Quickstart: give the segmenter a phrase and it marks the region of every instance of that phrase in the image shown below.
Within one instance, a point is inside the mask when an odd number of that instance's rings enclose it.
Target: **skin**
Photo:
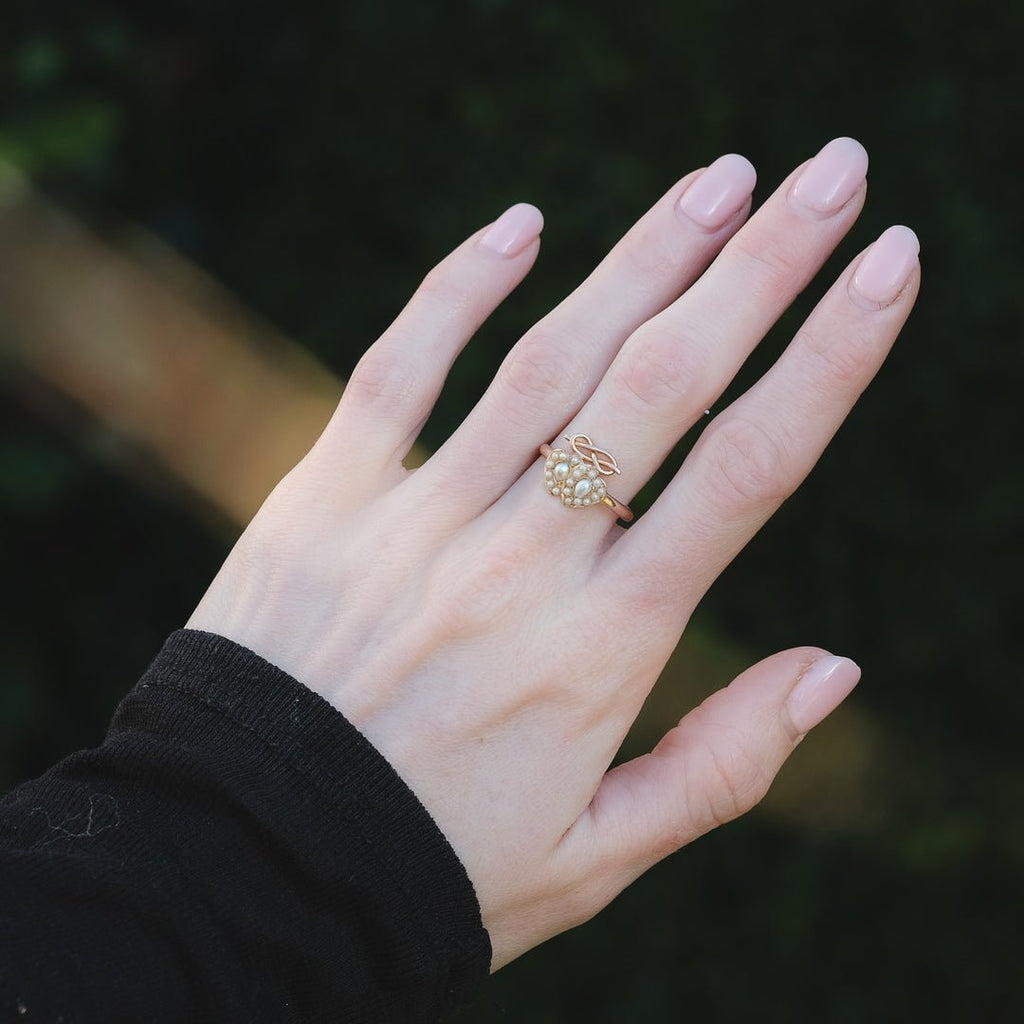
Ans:
[[[579,431],[616,457],[622,473],[606,479],[614,496],[628,503],[684,432],[711,407],[754,346],[820,267],[860,214],[867,189],[854,143],[831,161],[847,177],[836,194],[812,208],[800,202],[806,164],[799,166],[751,218],[745,171],[733,160],[732,209],[694,221],[677,203],[709,170],[684,177],[638,222],[583,284],[520,340],[464,423],[420,470],[408,471],[401,464],[433,407],[453,360],[482,322],[528,272],[538,253],[539,215],[519,209],[519,222],[537,221],[510,241],[483,228],[432,270],[397,320],[362,357],[330,423],[307,456],[282,480],[236,545],[188,623],[250,647],[326,698],[356,725],[397,769],[446,834],[475,886],[493,948],[493,971],[546,939],[595,915],[648,866],[756,803],[800,739],[844,698],[860,677],[855,665],[812,646],[785,651],[760,662],[691,712],[649,754],[608,771],[611,761],[706,589],[805,476],[882,362],[917,297],[920,269],[904,228],[889,236],[888,295],[862,252],[843,272],[766,376],[710,422],[679,472],[645,515],[625,530],[605,507],[569,511],[545,491],[539,445]]]

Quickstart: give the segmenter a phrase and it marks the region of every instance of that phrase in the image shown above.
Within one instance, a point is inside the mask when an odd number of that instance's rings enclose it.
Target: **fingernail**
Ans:
[[[514,257],[524,251],[539,235],[543,227],[543,216],[536,207],[526,203],[521,203],[513,206],[504,212],[486,231],[477,242],[480,247],[493,253],[506,257]]]
[[[850,288],[851,298],[864,308],[877,309],[890,305],[904,289],[916,263],[920,248],[919,240],[913,230],[900,224],[889,228],[871,245],[851,279]]]
[[[756,172],[752,164],[745,158],[737,154],[728,154],[719,158],[693,181],[678,200],[678,208],[688,218],[706,231],[717,231],[736,215],[752,192],[756,181]]]
[[[822,219],[832,215],[844,206],[854,195],[866,176],[868,165],[868,155],[863,146],[852,138],[842,137],[833,140],[824,147],[804,170],[789,193],[790,205],[800,213],[816,219]]]
[[[809,666],[793,688],[787,699],[786,708],[793,725],[800,734],[805,734],[815,727],[842,702],[855,687],[861,676],[861,669],[851,659],[828,655],[820,658]]]

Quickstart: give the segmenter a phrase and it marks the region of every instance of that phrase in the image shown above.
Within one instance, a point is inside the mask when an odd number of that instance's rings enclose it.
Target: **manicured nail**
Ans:
[[[855,687],[861,676],[861,669],[851,659],[828,655],[820,658],[809,666],[794,686],[787,699],[786,706],[791,722],[800,734],[805,734],[816,726],[841,703]]]
[[[871,309],[879,309],[890,305],[904,289],[916,263],[920,248],[919,240],[913,230],[900,224],[889,228],[872,244],[862,259],[851,280],[850,287],[851,298],[860,306]]]
[[[752,164],[745,158],[737,154],[728,154],[719,158],[690,184],[678,201],[678,208],[688,218],[706,231],[717,231],[736,215],[752,192],[756,181],[756,172]]]
[[[543,216],[537,208],[527,203],[520,203],[509,208],[488,228],[478,241],[480,247],[493,253],[506,257],[514,257],[524,251],[539,235],[543,227]]]
[[[853,138],[841,137],[831,141],[821,150],[804,170],[790,191],[789,198],[791,206],[799,212],[815,219],[822,219],[832,215],[844,206],[855,194],[865,177],[868,169],[868,155],[863,146]]]

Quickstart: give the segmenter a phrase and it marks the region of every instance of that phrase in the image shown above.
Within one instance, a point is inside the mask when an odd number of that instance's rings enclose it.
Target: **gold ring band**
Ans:
[[[546,490],[569,508],[576,509],[603,505],[615,512],[617,517],[628,523],[633,519],[632,511],[608,493],[603,477],[621,472],[614,457],[594,445],[585,433],[564,437],[569,443],[569,449],[554,448],[546,443],[540,445],[539,451],[545,458],[544,477]]]

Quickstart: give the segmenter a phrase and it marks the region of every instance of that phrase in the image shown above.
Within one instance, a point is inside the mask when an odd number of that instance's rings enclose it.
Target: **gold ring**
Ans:
[[[540,452],[545,458],[544,477],[546,490],[569,508],[575,509],[603,505],[615,512],[618,518],[628,522],[633,519],[632,511],[608,493],[603,477],[621,472],[614,457],[594,445],[585,433],[565,437],[570,449],[553,448],[546,443],[540,445]]]

